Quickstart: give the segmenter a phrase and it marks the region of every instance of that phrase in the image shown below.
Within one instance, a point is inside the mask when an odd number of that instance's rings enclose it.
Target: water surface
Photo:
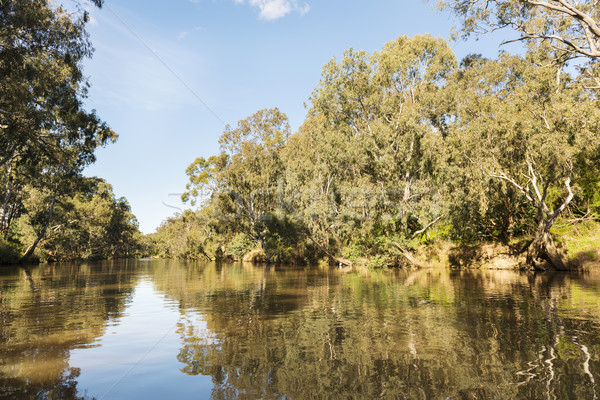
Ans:
[[[46,265],[30,270],[7,268],[0,270],[0,398],[37,399],[162,399],[166,398],[263,399],[360,398],[437,399],[596,399],[600,377],[600,275],[530,275],[504,271],[399,270],[363,271],[311,268],[270,268],[239,264],[189,263],[174,261],[127,260],[95,263]]]

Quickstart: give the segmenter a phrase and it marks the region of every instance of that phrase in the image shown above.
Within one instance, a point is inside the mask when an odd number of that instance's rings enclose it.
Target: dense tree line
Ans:
[[[495,61],[471,54],[459,63],[445,40],[426,36],[398,37],[373,54],[349,49],[340,60],[334,59],[324,67],[321,81],[311,96],[306,119],[297,132],[292,135],[285,115],[276,109],[262,110],[224,130],[220,140],[221,153],[207,159],[199,158],[187,169],[190,181],[183,199],[197,206],[197,211],[188,211],[165,222],[153,237],[160,255],[191,258],[236,258],[252,249],[260,249],[268,262],[313,262],[321,256],[345,265],[365,259],[372,265],[397,265],[416,262],[410,251],[422,242],[440,236],[463,243],[487,240],[507,243],[516,237],[526,239],[527,264],[539,268],[546,261],[558,269],[568,268],[564,255],[555,244],[550,231],[557,219],[567,214],[595,219],[600,211],[598,167],[600,144],[600,111],[596,89],[590,86],[588,69],[567,69],[567,60],[551,42],[528,41],[525,55],[502,53]]]
[[[93,49],[85,29],[89,15],[78,6],[70,12],[47,0],[12,0],[0,2],[0,257],[1,261],[27,260],[33,256],[52,259],[99,257],[129,254],[133,244],[131,237],[137,230],[137,223],[124,199],[115,199],[109,185],[98,179],[84,179],[81,175],[83,168],[95,161],[94,150],[115,141],[118,136],[95,113],[84,108],[88,85],[82,70],[82,61],[92,55]],[[100,7],[103,1],[97,0],[93,4]]]
[[[453,10],[462,20],[464,35],[513,27],[525,49],[522,55],[501,54],[494,60],[471,54],[459,62],[445,41],[431,36],[399,37],[372,54],[350,49],[324,66],[321,80],[310,97],[306,119],[297,132],[292,132],[285,114],[276,108],[261,110],[222,131],[219,154],[195,160],[186,171],[190,180],[183,198],[195,208],[165,221],[155,234],[141,239],[126,199],[116,199],[109,184],[98,178],[82,178],[82,169],[94,161],[94,150],[115,141],[118,136],[93,112],[83,108],[88,85],[82,71],[82,61],[94,52],[85,30],[88,14],[78,8],[72,13],[48,1],[18,0],[0,3],[0,247],[0,258],[25,260],[34,256],[50,260],[126,256],[140,249],[159,256],[198,259],[262,259],[269,262],[315,262],[324,257],[340,265],[366,261],[373,266],[418,263],[411,252],[421,243],[440,237],[464,244],[485,240],[507,243],[520,237],[530,266],[541,267],[545,261],[559,269],[568,269],[564,253],[556,246],[551,230],[560,218],[597,221],[600,204],[599,153],[600,147],[597,61],[600,32],[596,24],[597,7],[589,1],[573,4],[568,0],[528,1],[440,1],[440,7]]]

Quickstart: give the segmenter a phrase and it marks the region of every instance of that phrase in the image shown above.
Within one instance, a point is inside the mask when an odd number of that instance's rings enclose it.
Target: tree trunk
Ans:
[[[397,242],[393,242],[396,247],[400,250],[405,258],[409,263],[415,267],[422,268],[422,266],[420,262],[406,249],[398,243]]]
[[[7,181],[5,187],[5,196],[3,204],[0,210],[0,232],[4,234],[5,238],[8,231],[8,213],[7,211],[10,203],[10,199],[12,194],[13,183],[12,170],[12,164],[8,169],[7,174],[6,172],[7,177]]]
[[[201,248],[200,251],[203,256],[208,260],[206,261],[213,261],[213,260],[204,250],[204,248]],[[130,250],[129,249],[127,252],[128,256],[130,252]]]
[[[546,221],[542,221],[539,225],[535,237],[528,250],[526,260],[527,264],[532,266],[536,269],[541,269],[539,259],[546,259],[557,271],[568,271],[569,268],[565,259],[556,247],[549,231],[550,227]]]
[[[571,176],[567,177],[564,183],[568,193],[567,197],[560,206],[551,212],[545,202],[549,186],[552,181],[546,180],[543,184],[541,192],[538,183],[538,175],[534,169],[534,164],[528,160],[528,176],[529,180],[526,186],[522,186],[503,172],[490,175],[502,179],[510,183],[520,191],[531,204],[537,208],[537,216],[538,228],[533,241],[529,247],[526,260],[526,263],[536,269],[542,270],[544,269],[538,261],[540,259],[547,259],[556,270],[563,271],[569,270],[566,260],[556,247],[550,233],[550,229],[558,217],[566,208],[574,197],[574,194],[571,187]]]
[[[46,223],[34,242],[28,249],[25,254],[20,260],[20,262],[24,262],[28,260],[34,252],[41,239],[44,237],[52,216],[56,198],[58,193],[56,191],[53,196],[48,215]]]

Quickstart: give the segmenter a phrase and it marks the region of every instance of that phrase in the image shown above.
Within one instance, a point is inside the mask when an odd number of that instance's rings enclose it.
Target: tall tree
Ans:
[[[582,91],[578,82],[547,61],[552,55],[541,48],[528,53],[526,58],[502,54],[498,61],[480,60],[471,63],[457,74],[457,117],[453,123],[452,138],[458,142],[463,156],[486,176],[504,182],[515,190],[533,207],[536,230],[533,240],[528,250],[527,261],[531,266],[540,267],[540,259],[548,259],[556,269],[568,269],[563,255],[558,251],[553,241],[550,230],[558,217],[570,204],[579,178],[577,164],[588,157],[590,148],[599,148],[600,116],[597,97],[591,91]]]
[[[269,227],[277,207],[277,190],[283,169],[283,161],[280,156],[281,150],[290,134],[290,128],[286,115],[276,108],[260,110],[246,119],[239,121],[236,127],[226,127],[219,140],[222,152],[219,157],[212,157],[207,160],[199,158],[187,170],[190,180],[184,200],[191,200],[207,191],[216,195],[215,201],[220,202],[220,211],[224,220],[228,220],[263,249],[269,259],[272,253],[267,242],[269,238]]]
[[[86,13],[71,14],[47,0],[15,0],[0,2],[0,115],[0,192],[2,199],[0,210],[0,229],[6,233],[15,217],[11,210],[20,210],[18,188],[28,185],[45,185],[50,181],[55,194],[59,195],[59,179],[79,174],[83,167],[94,161],[94,149],[117,139],[117,135],[92,111],[85,111],[83,101],[87,95],[87,82],[82,72],[82,61],[91,56],[93,49],[85,31]],[[50,201],[47,208],[51,217],[54,202]],[[94,4],[101,7],[102,1],[95,0]]]
[[[288,145],[289,157],[296,161],[289,163],[288,183],[300,185],[296,190],[297,209],[302,210],[307,226],[311,227],[313,239],[323,248],[331,246],[331,252],[339,252],[345,238],[346,242],[358,231],[365,238],[394,233],[405,239],[409,239],[418,232],[422,233],[443,215],[438,201],[431,201],[440,194],[432,180],[440,172],[435,169],[441,165],[434,161],[439,154],[446,124],[447,105],[440,89],[456,66],[456,60],[451,50],[443,40],[425,36],[406,37],[401,36],[385,45],[382,50],[372,55],[361,51],[348,50],[340,62],[334,59],[325,66],[320,84],[311,97],[312,107],[297,139]],[[303,150],[297,152],[293,145],[303,146]],[[310,162],[298,161],[308,157]]]

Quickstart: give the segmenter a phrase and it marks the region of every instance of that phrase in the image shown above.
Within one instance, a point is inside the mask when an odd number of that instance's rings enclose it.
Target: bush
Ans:
[[[248,235],[238,233],[234,237],[231,242],[227,246],[227,252],[236,260],[241,260],[245,254],[249,252],[254,246],[253,242],[246,236]]]
[[[13,264],[18,262],[20,258],[20,245],[16,243],[3,240],[0,240],[0,264]]]

